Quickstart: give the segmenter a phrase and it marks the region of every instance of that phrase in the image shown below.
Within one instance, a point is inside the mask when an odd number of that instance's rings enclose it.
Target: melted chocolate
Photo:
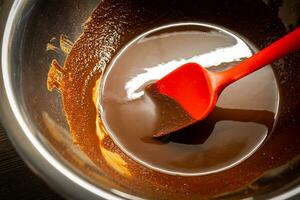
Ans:
[[[101,88],[100,103],[102,108],[100,112],[105,128],[117,145],[133,159],[153,169],[167,173],[181,175],[205,175],[232,167],[249,157],[264,141],[272,128],[279,101],[278,89],[274,73],[270,67],[259,71],[237,82],[226,89],[221,95],[217,105],[221,107],[215,110],[207,120],[198,122],[197,125],[180,131],[176,134],[183,139],[177,143],[173,136],[160,140],[148,138],[154,134],[190,123],[194,121],[176,102],[164,95],[159,94],[154,88],[146,84],[155,81],[171,70],[188,62],[197,62],[211,70],[224,70],[235,65],[240,61],[251,56],[254,49],[236,36],[215,27],[196,23],[192,25],[183,23],[175,24],[171,27],[162,27],[158,30],[143,36],[135,42],[124,48],[115,58],[104,74]],[[190,143],[183,143],[186,132],[186,137],[198,137],[193,135],[206,135],[208,139],[201,144]]]
[[[151,99],[156,107],[156,113],[159,113],[159,117],[156,121],[156,125],[152,136],[157,138],[165,136],[173,133],[174,132],[184,128],[185,127],[190,125],[195,122],[195,119],[188,114],[182,107],[182,106],[172,99],[167,96],[161,94],[157,89],[155,84],[149,84],[145,89],[145,95],[151,98]]]

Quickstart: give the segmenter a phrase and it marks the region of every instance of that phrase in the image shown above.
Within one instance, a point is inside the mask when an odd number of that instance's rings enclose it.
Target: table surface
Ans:
[[[31,171],[16,152],[8,138],[4,129],[0,121],[0,200],[16,200],[20,199],[25,200],[34,200],[38,199],[43,200],[62,200],[62,197],[61,197],[46,185],[47,184]]]

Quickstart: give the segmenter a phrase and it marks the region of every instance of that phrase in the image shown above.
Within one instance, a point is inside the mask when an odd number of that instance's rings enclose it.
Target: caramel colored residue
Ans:
[[[63,75],[63,71],[62,67],[58,64],[58,61],[54,59],[51,64],[48,74],[47,83],[47,87],[49,91],[53,91],[51,90],[56,89],[60,90],[62,82],[61,81]]]
[[[171,3],[167,1],[101,1],[100,5],[96,8],[84,27],[84,32],[73,45],[68,41],[60,45],[64,52],[68,54],[63,68],[53,59],[48,75],[47,85],[49,90],[58,89],[62,97],[64,109],[73,139],[88,156],[109,178],[133,191],[138,196],[142,196],[148,199],[207,199],[217,196],[221,198],[230,192],[244,190],[240,194],[240,199],[252,196],[256,192],[261,192],[269,187],[247,187],[268,170],[286,163],[300,152],[299,131],[296,126],[282,126],[275,131],[261,148],[249,158],[237,166],[223,172],[204,176],[186,177],[174,176],[154,171],[135,162],[120,150],[103,130],[101,122],[98,116],[99,111],[96,107],[98,101],[97,86],[103,70],[122,47],[135,37],[155,27],[180,21],[205,21],[215,24],[226,24],[227,28],[247,36],[250,27],[256,27],[259,31],[252,31],[248,38],[255,44],[262,44],[267,36],[274,37],[279,29],[263,29],[273,24],[280,23],[278,19],[268,17],[269,12],[265,12],[265,5],[261,2],[255,1],[238,8],[232,8],[222,1],[217,1],[221,4],[218,11],[218,15],[207,15],[216,11],[215,2],[200,2],[175,1]],[[242,19],[256,19],[245,23],[238,23],[235,18],[231,18],[227,13],[234,13]],[[261,9],[253,17],[253,10]],[[262,26],[257,26],[258,22],[262,22]]]
[[[100,141],[100,149],[101,147],[101,141],[103,141],[106,136],[108,136],[106,132],[104,130],[102,126],[101,120],[100,117],[97,117],[96,120],[96,132],[98,137]],[[96,82],[95,86],[93,88],[93,93],[92,91],[93,97],[93,101],[97,111],[98,109],[99,111],[99,106],[98,102],[99,96],[99,92],[100,80],[99,78]]]
[[[67,36],[63,34],[61,34],[59,40],[59,47],[56,46],[55,41],[56,43],[56,38],[54,37],[51,38],[49,42],[46,46],[46,51],[54,51],[58,53],[62,53],[66,55],[68,55],[70,52],[72,48],[73,44],[73,42],[69,40]]]
[[[47,43],[46,50],[46,51],[50,51],[51,50],[57,52],[59,52],[60,49],[52,44],[51,43]]]
[[[131,174],[127,167],[127,163],[123,160],[119,154],[111,152],[111,151],[104,149],[106,148],[101,148],[101,146],[100,146],[102,154],[105,159],[109,165],[119,173],[122,175],[127,176],[131,176]]]
[[[65,54],[69,54],[72,48],[73,44],[66,36],[62,34],[60,37],[60,48]]]
[[[128,166],[125,160],[117,153],[115,153],[105,148],[102,144],[103,140],[107,137],[108,137],[107,133],[105,132],[103,128],[101,128],[102,124],[100,118],[96,116],[96,132],[99,139],[99,147],[104,158],[109,165],[117,172],[122,175],[127,177],[131,176],[130,169],[129,171]],[[95,87],[94,85],[92,94],[93,98],[93,101],[97,110],[99,110],[98,106],[99,106],[98,102],[99,94],[100,78],[96,82]]]

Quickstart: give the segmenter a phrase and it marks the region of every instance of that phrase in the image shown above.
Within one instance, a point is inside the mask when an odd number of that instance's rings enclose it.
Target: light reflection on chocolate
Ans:
[[[148,54],[144,43],[147,43],[147,45],[165,52],[173,52],[169,54],[163,53],[161,60],[165,61],[154,66],[149,66],[145,63],[141,63],[144,68],[144,72],[132,77],[125,85],[125,87],[127,94],[127,98],[133,100],[144,95],[143,91],[137,92],[145,83],[160,79],[161,78],[182,65],[190,62],[201,63],[201,66],[208,68],[214,66],[218,66],[224,63],[230,63],[236,61],[241,61],[242,59],[250,57],[252,53],[248,46],[236,35],[226,30],[215,27],[212,25],[204,24],[207,29],[206,31],[204,27],[201,31],[201,23],[189,23],[195,25],[195,29],[190,30],[161,33],[160,34],[140,39],[136,45],[137,51],[141,50],[144,52],[134,53],[141,57]],[[175,48],[174,41],[182,48],[182,54],[179,53],[175,54],[174,49],[165,49],[164,47],[170,46]],[[197,31],[196,25],[200,30]],[[213,28],[211,30],[207,27]],[[203,43],[204,39],[206,43]],[[138,46],[141,46],[140,50]],[[172,59],[174,60],[167,60]]]

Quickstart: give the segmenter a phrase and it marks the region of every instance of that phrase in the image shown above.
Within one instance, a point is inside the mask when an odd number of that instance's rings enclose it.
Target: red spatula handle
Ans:
[[[223,72],[217,73],[216,87],[221,91],[225,87],[231,83],[261,68],[290,53],[294,51],[300,47],[300,28],[297,28],[284,37],[273,43],[256,54],[249,58],[243,61],[236,66],[230,69]]]

